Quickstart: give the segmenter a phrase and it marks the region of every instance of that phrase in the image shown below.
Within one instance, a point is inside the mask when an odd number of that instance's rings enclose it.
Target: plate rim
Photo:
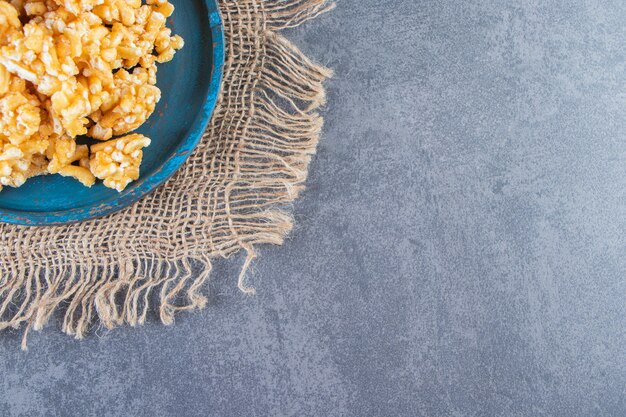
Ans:
[[[223,23],[217,0],[203,0],[207,8],[213,45],[211,77],[209,89],[201,113],[201,122],[190,131],[183,142],[170,157],[163,162],[154,174],[135,183],[131,192],[120,196],[112,202],[92,206],[49,212],[22,211],[0,208],[0,223],[6,223],[25,226],[54,226],[77,223],[98,218],[116,212],[137,202],[157,189],[177,172],[187,160],[200,141],[204,132],[210,121],[220,92],[223,75],[223,67],[225,62],[224,35]]]

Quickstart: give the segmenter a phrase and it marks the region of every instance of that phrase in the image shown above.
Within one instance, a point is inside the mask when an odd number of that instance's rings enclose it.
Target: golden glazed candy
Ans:
[[[144,148],[150,144],[150,139],[138,134],[125,135],[140,127],[153,112],[162,94],[156,84],[157,64],[172,60],[176,51],[185,45],[181,36],[173,36],[165,21],[174,12],[174,6],[165,0],[0,0],[0,186],[19,187],[35,175],[56,174],[72,177],[89,187],[98,179],[103,180],[105,186],[121,191],[138,178]],[[77,144],[75,138],[80,135],[87,135],[103,142],[90,147]],[[113,140],[113,136],[124,136]]]

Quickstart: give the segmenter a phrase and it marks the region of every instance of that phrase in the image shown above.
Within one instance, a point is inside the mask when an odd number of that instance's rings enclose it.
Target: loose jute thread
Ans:
[[[325,0],[223,0],[220,5],[226,34],[226,59],[222,92],[212,120],[199,146],[180,172],[160,189],[137,204],[105,218],[74,225],[40,228],[0,225],[0,329],[23,329],[22,349],[26,349],[29,331],[42,329],[56,312],[61,315],[62,331],[79,339],[85,337],[91,327],[100,324],[109,329],[126,324],[133,326],[144,324],[151,311],[156,311],[163,324],[173,324],[176,312],[205,308],[208,300],[202,293],[204,284],[211,272],[212,258],[228,258],[243,249],[247,254],[237,285],[245,293],[254,295],[255,291],[246,280],[246,272],[257,255],[255,247],[260,244],[281,244],[294,225],[290,213],[281,207],[297,198],[307,177],[309,161],[316,149],[323,121],[316,110],[325,103],[324,81],[331,75],[331,71],[314,63],[278,32],[283,29],[296,26],[331,9],[333,4]]]

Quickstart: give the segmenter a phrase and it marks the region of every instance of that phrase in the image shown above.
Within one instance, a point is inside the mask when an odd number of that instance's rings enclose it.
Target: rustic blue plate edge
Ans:
[[[26,226],[55,226],[80,222],[101,217],[120,210],[138,201],[155,190],[166,181],[173,176],[189,157],[199,142],[212,116],[220,91],[223,74],[223,68],[225,60],[225,46],[223,22],[216,0],[204,0],[207,8],[213,46],[212,57],[212,65],[210,86],[200,115],[195,122],[186,139],[178,148],[176,152],[167,159],[157,171],[148,177],[134,184],[132,192],[122,195],[114,201],[94,207],[87,207],[54,212],[27,212],[4,209],[0,210],[0,222]]]

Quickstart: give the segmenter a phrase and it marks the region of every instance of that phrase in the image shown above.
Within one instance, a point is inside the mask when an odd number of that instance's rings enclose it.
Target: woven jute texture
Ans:
[[[177,311],[201,308],[207,304],[203,286],[211,271],[211,260],[244,250],[248,253],[237,285],[245,293],[255,292],[245,284],[245,271],[255,256],[255,246],[266,243],[281,244],[292,227],[292,219],[285,205],[295,199],[302,190],[311,156],[315,151],[323,121],[315,110],[325,102],[323,83],[331,71],[312,62],[278,32],[282,29],[296,26],[330,9],[333,5],[325,0],[223,0],[220,5],[226,34],[226,59],[222,92],[209,127],[199,146],[184,167],[163,187],[137,204],[105,218],[68,226],[37,228],[0,225],[0,329],[15,328],[24,332],[22,347],[26,348],[29,329],[40,330],[53,316],[67,334],[83,339],[95,325],[110,328],[125,324],[140,325],[155,312],[165,324],[172,324]]]

